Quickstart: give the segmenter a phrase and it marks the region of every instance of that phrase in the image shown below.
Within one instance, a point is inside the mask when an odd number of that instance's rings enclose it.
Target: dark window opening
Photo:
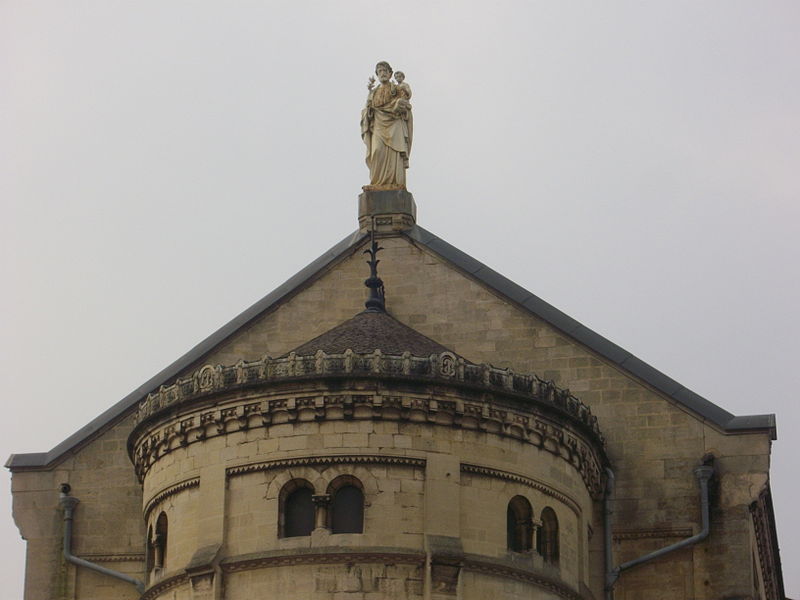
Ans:
[[[559,562],[559,529],[558,520],[553,509],[549,507],[545,507],[542,512],[541,517],[542,522],[537,541],[537,550],[546,562],[555,564]]]
[[[283,537],[293,537],[310,535],[315,526],[315,509],[312,499],[313,490],[308,487],[301,487],[288,494],[285,500],[283,513],[284,519]]]
[[[164,568],[166,563],[168,531],[168,522],[166,514],[163,511],[159,516],[156,522],[155,533],[152,540],[153,550],[153,560],[155,568]]]
[[[330,509],[331,515],[330,520],[332,533],[363,533],[363,525],[364,498],[362,490],[358,487],[351,484],[347,484],[337,489],[333,495]]]
[[[508,503],[507,512],[507,549],[516,552],[527,552],[531,550],[532,546],[532,508],[529,501],[525,498],[521,496],[516,496]]]

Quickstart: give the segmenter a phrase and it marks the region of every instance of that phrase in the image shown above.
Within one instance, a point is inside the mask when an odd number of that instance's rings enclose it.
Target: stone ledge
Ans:
[[[289,552],[283,550],[262,552],[236,556],[226,558],[221,561],[222,571],[227,573],[260,568],[312,564],[368,563],[389,562],[393,564],[407,564],[423,566],[426,558],[426,553],[407,548],[383,547],[333,547],[303,548],[293,549]]]
[[[511,558],[496,558],[473,554],[465,554],[462,568],[466,571],[512,579],[533,584],[546,589],[562,598],[570,600],[585,600],[585,596],[575,591],[560,580],[560,573],[557,567],[549,567],[539,568],[522,564],[518,561]]]

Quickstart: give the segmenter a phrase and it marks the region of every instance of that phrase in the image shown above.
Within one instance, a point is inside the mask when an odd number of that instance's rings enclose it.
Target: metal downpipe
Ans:
[[[613,511],[611,508],[611,498],[613,495],[615,483],[615,477],[613,471],[607,467],[606,470],[607,479],[604,500],[604,559],[606,579],[605,580],[605,600],[613,600],[613,581],[610,581],[609,577],[613,570],[612,541],[613,543],[612,526],[612,519]]]
[[[611,517],[612,512],[609,507],[611,494],[609,486],[605,501],[605,522],[606,576],[606,600],[613,600],[613,588],[620,575],[624,571],[672,552],[695,544],[707,538],[710,532],[710,517],[708,483],[714,473],[714,468],[704,460],[704,464],[695,468],[693,472],[698,481],[700,489],[702,528],[698,534],[662,548],[622,564],[615,568],[611,568],[611,548],[612,544]],[[613,486],[613,474],[611,474],[611,481]]]
[[[71,552],[71,543],[73,524],[73,512],[79,501],[77,498],[69,495],[70,487],[68,484],[62,484],[60,494],[59,503],[64,511],[64,525],[63,554],[65,559],[69,562],[124,581],[134,585],[139,593],[143,595],[145,588],[144,583],[137,579],[126,574],[109,569],[75,556]]]

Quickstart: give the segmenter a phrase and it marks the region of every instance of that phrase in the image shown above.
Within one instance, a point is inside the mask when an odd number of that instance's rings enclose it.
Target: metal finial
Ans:
[[[371,233],[371,246],[362,253],[370,254],[370,260],[366,262],[370,267],[370,277],[365,281],[365,285],[370,289],[370,294],[365,304],[368,312],[385,312],[385,298],[383,282],[378,276],[377,271],[377,266],[380,261],[376,257],[378,252],[384,248],[380,247],[375,239],[373,230]]]

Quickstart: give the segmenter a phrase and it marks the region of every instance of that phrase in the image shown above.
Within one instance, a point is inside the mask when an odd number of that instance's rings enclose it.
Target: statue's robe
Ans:
[[[366,108],[362,111],[361,126],[362,137],[366,145],[366,162],[370,172],[370,185],[377,188],[390,189],[405,189],[405,170],[408,165],[411,142],[411,131],[407,123],[408,110],[403,110],[400,104],[405,97],[397,91],[395,84],[387,83],[370,92]]]

